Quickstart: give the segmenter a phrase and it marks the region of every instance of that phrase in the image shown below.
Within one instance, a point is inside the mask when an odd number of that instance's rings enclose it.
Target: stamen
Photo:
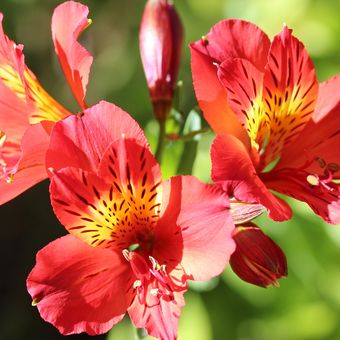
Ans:
[[[136,280],[135,282],[134,280],[133,287],[135,289],[136,289],[142,286],[142,284],[141,280]]]
[[[149,256],[149,260],[151,261],[153,269],[158,271],[162,268],[161,267],[157,261],[156,259],[151,256]]]
[[[318,186],[320,183],[318,176],[314,175],[308,175],[306,179],[309,184],[313,186]]]
[[[6,132],[4,132],[0,130],[0,148],[3,147],[3,146],[5,142],[7,137],[5,133]]]
[[[125,259],[129,262],[130,262],[129,250],[128,249],[124,249],[123,248],[122,253]]]
[[[8,184],[12,184],[14,179],[14,174],[9,174],[6,179],[6,181]]]
[[[160,289],[156,288],[152,289],[151,288],[150,293],[151,295],[157,297],[160,293]]]

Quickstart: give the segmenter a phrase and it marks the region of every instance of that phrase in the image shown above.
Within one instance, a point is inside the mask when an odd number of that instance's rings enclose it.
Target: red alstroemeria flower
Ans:
[[[213,143],[211,153],[213,165],[212,176],[214,181],[222,184],[224,189],[240,201],[261,203],[268,208],[270,216],[277,221],[291,218],[291,210],[287,204],[271,193],[268,189],[283,193],[308,203],[314,212],[330,223],[339,223],[340,211],[339,184],[333,180],[339,179],[340,154],[338,150],[340,143],[340,76],[336,76],[318,86],[313,65],[302,43],[291,34],[291,30],[286,27],[271,41],[256,25],[240,20],[225,20],[216,24],[206,36],[191,45],[193,79],[197,98],[207,120],[218,135]]]
[[[0,12],[0,192],[0,205],[15,197],[33,185],[48,177],[45,167],[45,155],[49,142],[49,135],[54,123],[72,114],[54,100],[42,87],[33,73],[25,64],[22,45],[17,45],[4,34],[1,23],[3,16]],[[84,97],[92,58],[89,54],[77,41],[79,33],[87,27],[89,22],[87,18],[88,8],[78,3],[70,1],[62,4],[55,9],[52,20],[52,27],[53,39],[58,57],[65,73],[67,80],[81,107],[85,108]]]
[[[50,243],[37,254],[37,262],[27,281],[28,289],[43,318],[54,325],[63,334],[86,332],[93,335],[106,332],[128,312],[135,327],[145,327],[150,334],[160,339],[175,339],[177,335],[177,324],[184,301],[183,295],[187,288],[187,280],[206,280],[221,273],[235,247],[231,235],[234,228],[229,212],[226,194],[216,186],[201,183],[192,176],[176,177],[162,182],[159,165],[153,156],[141,129],[129,115],[112,104],[101,102],[95,106],[85,110],[82,117],[72,116],[56,124],[51,137],[51,149],[47,156],[48,164],[53,170],[50,189],[52,205],[58,218],[70,234]]]

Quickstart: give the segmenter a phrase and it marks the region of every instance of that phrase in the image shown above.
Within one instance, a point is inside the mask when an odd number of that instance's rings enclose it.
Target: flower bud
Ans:
[[[285,255],[279,246],[260,229],[254,224],[249,223],[235,228],[233,237],[236,244],[236,250],[231,256],[230,263],[233,270],[241,279],[247,282],[258,286],[265,287],[272,285],[278,286],[278,279],[287,276],[287,263]]]
[[[182,50],[183,32],[182,24],[174,7],[168,0],[148,0],[144,10],[143,16],[140,29],[140,50],[142,62],[148,85],[151,99],[155,116],[160,121],[165,121],[171,109],[175,85],[178,74]]]

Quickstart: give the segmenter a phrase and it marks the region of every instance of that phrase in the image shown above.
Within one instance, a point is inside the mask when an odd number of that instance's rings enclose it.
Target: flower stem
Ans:
[[[166,122],[162,120],[157,122],[159,122],[159,132],[158,136],[157,147],[155,157],[160,164],[161,164],[163,152],[165,144],[166,128]]]
[[[135,328],[135,340],[139,340],[144,338],[148,335],[145,329],[143,328]]]

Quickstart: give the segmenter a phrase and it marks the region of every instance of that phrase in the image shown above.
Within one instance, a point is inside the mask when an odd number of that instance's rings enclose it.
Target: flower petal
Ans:
[[[288,205],[283,201],[269,192],[265,185],[258,176],[247,151],[242,143],[237,139],[230,135],[220,135],[215,138],[211,149],[212,169],[212,178],[214,182],[221,184],[223,188],[230,196],[234,196],[237,200],[252,203],[259,203],[265,206],[269,211],[269,216],[273,219],[279,221],[290,219],[292,212]]]
[[[262,99],[263,75],[252,63],[244,59],[235,59],[231,60],[227,60],[221,64],[218,70],[218,77],[228,93],[228,102],[230,107],[237,116],[242,125],[247,131],[254,147],[258,150],[261,148],[266,136],[266,132],[267,128],[266,123],[266,116],[263,108]]]
[[[230,20],[223,20],[214,25],[211,29],[209,33],[200,40],[190,45],[192,48],[210,57],[211,61],[217,62],[219,64],[228,59],[243,58],[248,60],[262,72],[267,62],[267,57],[270,44],[269,38],[267,36],[259,27],[249,22],[236,19]]]
[[[131,300],[130,289],[132,282],[130,269],[122,255],[107,249],[92,248],[70,234],[54,241],[38,252],[35,266],[28,277],[27,282],[27,288],[43,319],[53,324],[63,335],[85,332],[91,335],[106,333],[111,327],[122,319]]]
[[[133,140],[124,138],[112,143],[103,157],[98,174],[87,172],[73,168],[66,168],[56,172],[51,181],[51,199],[54,210],[59,219],[69,232],[93,246],[109,247],[122,250],[133,244],[142,243],[144,238],[151,233],[157,221],[161,199],[161,193],[159,188],[160,180],[160,170],[157,162],[147,148],[139,145]]]
[[[294,140],[303,129],[306,123],[311,119],[317,99],[318,85],[313,64],[307,52],[302,43],[291,34],[291,30],[285,26],[280,34],[275,36],[270,48],[269,55],[264,77],[264,91],[263,95],[264,109],[266,113],[270,130],[268,143],[263,156],[264,162],[263,167],[279,157],[284,148]]]
[[[87,108],[84,99],[88,82],[90,69],[93,59],[91,55],[77,40],[82,31],[83,31],[88,27],[91,22],[87,17],[89,12],[88,7],[79,3],[72,1],[68,1],[58,6],[54,11],[52,18],[52,36],[56,52],[67,81],[75,98],[82,109]]]
[[[0,178],[0,204],[3,204],[17,196],[34,185],[47,178],[47,174],[45,166],[45,159],[46,153],[49,143],[49,135],[42,123],[30,126],[26,131],[21,142],[21,153],[17,163],[12,166],[12,168],[5,171]]]
[[[13,41],[4,33],[2,25],[3,18],[3,14],[0,12],[0,79],[4,82],[6,86],[13,90],[13,92],[16,92],[19,97],[25,95],[24,80],[24,70],[25,66],[23,50],[23,45],[18,45]]]
[[[70,113],[51,97],[43,88],[35,76],[25,64],[23,50],[23,45],[18,45],[4,34],[2,23],[3,16],[0,12],[0,79],[3,83],[19,100],[32,106],[23,116],[22,119],[28,120],[32,124],[38,123],[44,120],[57,121],[69,115]],[[7,96],[1,96],[6,99],[7,102]]]
[[[304,171],[300,171],[296,169],[283,169],[281,170],[273,171],[262,176],[267,186],[276,191],[287,195],[307,203],[317,215],[321,216],[326,222],[336,224],[339,220],[338,214],[340,210],[340,183],[330,182],[312,175],[313,184],[311,183],[310,174]]]
[[[250,147],[250,142],[246,132],[241,125],[234,113],[230,108],[227,101],[227,93],[218,79],[216,66],[203,54],[195,49],[191,45],[191,65],[194,89],[199,104],[207,121],[216,134],[223,133],[228,133],[232,134],[238,138],[248,147]]]
[[[103,101],[85,110],[82,116],[71,116],[64,120],[57,123],[51,135],[51,142],[49,150],[47,154],[47,166],[57,170],[67,166],[79,168],[89,171],[96,172],[101,158],[110,144],[123,136],[136,139],[140,145],[147,145],[146,139],[142,130],[136,121],[127,113],[113,104]]]
[[[319,85],[319,89],[318,98],[313,116],[313,121],[318,122],[327,116],[331,112],[337,108],[339,111],[340,103],[340,96],[339,92],[340,84],[340,73],[323,82]]]
[[[135,298],[128,310],[131,319],[135,327],[140,328],[145,328],[150,336],[160,339],[167,339],[172,340],[177,339],[178,322],[182,308],[185,304],[183,292],[174,292],[174,300],[168,301],[161,298],[158,304],[150,307],[140,303],[138,298]],[[149,296],[150,292],[148,292]]]
[[[279,162],[275,168],[276,170],[288,168],[303,169],[310,174],[325,175],[325,172],[332,172],[334,178],[340,178],[340,154],[336,146],[340,144],[340,98],[334,91],[337,85],[340,86],[340,77],[334,77],[328,81],[321,84],[319,97],[324,96],[318,100],[317,107],[313,119],[309,121],[304,129],[294,143],[285,148]],[[331,99],[329,94],[333,94]]]
[[[155,240],[154,255],[161,263],[165,263],[168,268],[173,268],[177,263],[181,263],[184,271],[189,279],[198,280],[207,280],[220,274],[224,269],[234,248],[234,244],[231,234],[234,228],[229,209],[228,197],[216,186],[202,183],[192,176],[178,176],[163,184],[163,191],[162,216],[155,231]]]

